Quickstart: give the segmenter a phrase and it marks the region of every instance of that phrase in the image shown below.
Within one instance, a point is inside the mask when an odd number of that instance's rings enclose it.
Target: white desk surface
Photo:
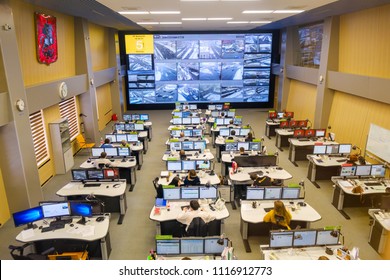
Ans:
[[[138,138],[143,138],[147,137],[147,131],[142,131],[138,132]],[[119,134],[127,134],[130,132],[126,131],[122,131],[120,130],[116,132]]]
[[[95,195],[98,195],[110,197],[114,197],[119,196],[124,194],[126,190],[126,180],[120,180],[115,182],[97,182],[101,184],[101,185],[97,187],[84,187],[84,184],[81,182],[70,182],[55,193],[59,196],[64,197],[76,195],[88,195],[92,193]]]
[[[200,129],[204,130],[206,128],[202,125],[170,125],[168,128],[169,131],[173,130],[177,130],[194,129]]]
[[[239,167],[237,173],[232,173],[231,166],[229,169],[229,176],[232,181],[234,181],[243,182],[251,180],[249,174],[247,173],[262,171],[264,175],[268,176],[272,179],[286,180],[292,178],[292,175],[284,169],[278,170],[276,166],[274,167],[267,167],[269,168],[261,167]]]
[[[233,158],[230,153],[222,152],[222,156],[221,158],[222,162],[229,163],[233,160],[235,156],[240,156],[240,153],[236,151],[237,152],[233,152]],[[253,151],[256,153],[252,153],[252,151],[244,151],[250,156],[255,155],[259,155],[257,151]]]
[[[200,153],[196,156],[195,154],[198,153],[195,151],[186,151],[186,160],[212,160],[214,159],[214,155],[210,152]],[[162,160],[167,162],[168,158],[176,160],[180,160],[180,156],[178,152],[177,155],[172,155],[169,151],[163,155]]]
[[[344,192],[350,195],[355,195],[359,196],[362,194],[358,193],[352,193],[352,190],[355,186],[360,185],[362,186],[364,191],[362,195],[367,194],[386,193],[385,192],[386,187],[390,187],[390,183],[388,181],[385,185],[371,186],[367,186],[364,184],[364,180],[354,179],[349,179],[345,180],[343,179],[339,179],[335,181],[334,181],[342,190]],[[371,180],[366,180],[369,181],[377,181],[377,179],[369,179]]]
[[[333,255],[328,255],[325,251],[327,246],[334,251],[339,248],[342,248],[342,245],[326,246],[305,247],[301,248],[294,248],[272,249],[267,246],[269,245],[260,245],[260,249],[264,257],[264,260],[317,260],[321,256],[325,256],[329,258],[329,260],[338,260],[335,251]]]
[[[33,242],[46,240],[59,239],[70,239],[86,241],[91,241],[98,240],[106,236],[108,232],[110,216],[106,215],[104,220],[101,222],[96,222],[96,217],[86,218],[87,222],[85,225],[77,224],[77,221],[80,220],[80,217],[74,217],[72,222],[75,226],[71,227],[70,224],[66,224],[64,228],[53,231],[45,232],[41,232],[40,226],[47,227],[42,220],[38,221],[34,223],[39,227],[32,229],[24,230],[16,236],[16,240],[24,243],[29,242]]]
[[[133,151],[138,151],[143,150],[143,145],[141,141],[139,144],[133,143],[135,144],[130,144],[129,142],[130,146],[130,150]],[[111,144],[115,147],[120,147],[121,144],[119,143],[113,143]]]
[[[225,141],[227,137],[218,136],[215,140],[215,144],[219,145],[223,145],[226,144]],[[244,142],[245,140],[245,136],[234,136],[236,140],[233,142]]]
[[[313,146],[317,144],[326,145],[335,145],[339,144],[338,142],[330,141],[324,141],[323,137],[316,140],[309,139],[309,141],[299,141],[299,138],[289,138],[288,142],[289,141],[293,146]]]
[[[219,125],[215,127],[214,127],[211,128],[212,133],[213,132],[219,132],[220,130],[220,128],[226,128],[239,129],[243,127],[239,125]]]
[[[380,224],[385,230],[390,231],[390,214],[388,213],[386,214],[389,215],[385,218],[380,217],[379,214],[373,214],[376,221],[380,223]]]
[[[111,161],[111,167],[124,168],[128,168],[135,167],[137,163],[136,159],[135,157],[131,157],[135,160],[131,161],[129,161],[129,157],[128,159],[127,157],[125,162],[122,161],[122,159],[114,159],[114,161]],[[91,159],[91,161],[89,163],[88,160],[84,162],[80,165],[80,168],[90,169],[91,168],[95,168],[94,163],[94,159]]]
[[[220,179],[217,174],[211,175],[207,173],[205,173],[204,176],[200,177],[200,181],[201,185],[204,185],[208,183],[209,181],[211,185],[216,185],[220,184]],[[169,177],[168,178],[164,177],[162,178],[161,176],[159,179],[158,184],[163,185],[168,185],[174,177],[178,175],[182,178],[186,176],[187,176],[188,173],[186,172],[182,172],[178,173],[171,173]]]
[[[150,219],[154,221],[161,222],[172,220],[176,220],[176,219],[181,211],[182,211],[181,206],[189,205],[190,201],[191,200],[186,200],[174,201],[170,200],[172,201],[169,201],[170,207],[170,211],[167,211],[166,207],[164,207],[160,208],[160,214],[156,215],[155,214],[155,205],[152,209],[150,213]],[[218,210],[212,211],[209,206],[208,204],[200,204],[201,208],[204,211],[212,213],[215,215],[217,220],[220,220],[228,218],[230,214],[228,210],[225,206],[223,210]]]
[[[266,124],[270,126],[275,126],[280,124],[280,120],[278,119],[273,120],[275,121],[270,120],[266,120]]]
[[[278,134],[282,136],[289,136],[294,135],[294,130],[289,129],[285,129],[281,128],[279,129],[275,129],[276,134]]]
[[[274,206],[274,200],[262,200],[257,201],[258,207],[253,209],[252,204],[253,200],[241,200],[241,218],[244,222],[251,223],[262,223],[263,219],[266,214],[264,208],[270,208]],[[288,202],[291,200],[285,200],[284,203],[286,207],[292,215],[292,220],[297,221],[314,222],[320,220],[321,218],[320,214],[306,202],[306,206],[297,206],[296,202],[304,200],[294,200],[295,204],[294,203],[295,211],[290,210],[292,205]]]
[[[206,137],[202,138],[204,139],[197,137],[184,137],[182,138],[174,138],[167,139],[166,144],[167,145],[171,144],[170,143],[170,140],[172,139],[176,139],[177,141],[175,142],[184,142],[184,139],[189,139],[186,141],[205,141],[206,144],[209,144],[210,142],[208,138]]]
[[[307,155],[307,159],[311,162],[318,166],[326,167],[337,166],[341,166],[341,165],[346,163],[348,159],[347,157],[331,157],[327,156]]]

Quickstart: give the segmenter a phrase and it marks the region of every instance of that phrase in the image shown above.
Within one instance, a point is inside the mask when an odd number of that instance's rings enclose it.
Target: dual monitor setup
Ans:
[[[222,111],[216,110],[211,111],[210,116],[214,118],[222,117],[223,116],[229,118],[234,118],[235,116],[235,110],[231,109],[233,110],[226,111]]]
[[[173,117],[180,118],[198,117],[199,117],[199,114],[195,112],[187,111],[176,111],[176,109],[173,113]]]
[[[149,121],[149,114],[125,114],[123,115],[123,119],[125,122],[138,121]]]
[[[198,108],[197,109],[197,104],[186,104],[176,103],[175,106],[175,110],[197,110]]]
[[[117,131],[141,131],[145,130],[144,124],[142,123],[115,123],[114,125],[114,129]]]
[[[212,186],[206,186],[201,186],[180,187],[168,186],[163,186],[163,199],[166,200],[197,199],[217,199],[218,195],[218,192],[216,187]]]
[[[285,248],[303,247],[318,246],[322,246],[339,245],[339,240],[340,234],[339,230],[329,229],[298,229],[296,230],[270,231],[269,247],[274,249]]]
[[[238,116],[236,117],[229,117],[223,118],[219,117],[214,119],[214,124],[218,126],[227,125],[229,125],[231,122],[232,121],[234,125],[242,125],[242,117],[238,117]]]
[[[92,151],[92,157],[94,158],[98,158],[100,157],[102,152],[105,152],[107,155],[107,157],[126,157],[131,156],[131,150],[130,148],[114,147],[95,147],[91,149]]]
[[[206,148],[206,142],[204,141],[170,141],[169,146],[170,144],[170,150],[173,151],[173,150],[176,151],[182,150],[189,151],[193,150],[202,151]]]
[[[172,130],[170,131],[171,137],[180,137],[180,135],[183,131],[184,134],[184,137],[202,137],[202,129],[186,129],[182,130],[178,129],[179,130]]]
[[[344,177],[355,176],[372,177],[370,176],[380,177],[384,177],[385,175],[386,169],[384,165],[380,164],[375,164],[371,165],[358,165],[346,166],[342,166],[340,172],[340,176]]]
[[[306,128],[308,124],[308,120],[283,120],[283,118],[280,122],[279,127],[282,128]]]
[[[111,143],[119,143],[123,141],[124,140],[127,142],[138,142],[138,134],[136,133],[129,133],[125,134],[106,134],[105,136],[106,140],[107,138],[109,139]]]
[[[277,119],[290,118],[290,119],[294,117],[294,112],[283,112],[269,111],[268,116],[268,118],[274,120],[272,119]]]
[[[230,152],[231,151],[238,151],[241,149],[239,148],[244,148],[245,151],[261,151],[261,143],[260,141],[258,142],[227,142],[225,145],[225,150]]]
[[[230,103],[225,103],[223,104],[208,104],[208,105],[207,109],[211,111],[215,110],[219,111],[224,110],[229,110],[230,108]]]
[[[85,217],[92,217],[93,213],[93,205],[88,201],[59,201],[57,202],[41,202],[39,206],[38,206],[13,213],[13,218],[15,226],[16,227],[27,225],[27,228],[34,228],[34,222],[48,218],[54,218],[60,222],[62,217],[77,216],[81,216],[84,218],[77,222],[81,224],[85,223]]]
[[[275,200],[300,199],[300,194],[301,188],[299,187],[254,187],[248,186],[246,189],[246,200]]]
[[[172,118],[172,124],[175,125],[197,125],[201,124],[201,118],[199,117],[176,117]]]
[[[224,248],[228,246],[228,239],[220,239],[220,237],[213,237],[197,238],[194,237],[190,238],[183,238],[161,239],[156,239],[156,251],[157,255],[177,255],[184,254],[188,255],[205,254],[216,254],[221,255],[224,249]]]
[[[95,181],[118,181],[119,179],[119,169],[117,168],[105,168],[103,169],[72,169],[71,171],[72,177],[72,181],[74,182]]]
[[[172,161],[168,160],[167,163],[167,170],[173,172],[177,172],[193,170],[210,170],[211,168],[211,164],[210,160],[186,160]]]
[[[344,155],[348,155],[350,154],[352,149],[352,145],[351,144],[347,144],[327,145],[319,145],[315,144],[313,148],[313,154],[316,155],[339,155],[337,154]]]
[[[219,135],[223,137],[224,137],[232,136],[232,132],[234,129],[235,133],[235,136],[247,136],[250,131],[251,133],[251,129],[249,128],[220,128],[219,131]]]
[[[295,129],[293,132],[293,137],[296,138],[316,138],[325,137],[326,133],[326,129]]]

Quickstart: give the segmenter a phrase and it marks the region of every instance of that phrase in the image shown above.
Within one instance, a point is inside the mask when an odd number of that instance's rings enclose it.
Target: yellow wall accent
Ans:
[[[289,93],[286,110],[294,112],[294,119],[300,120],[303,119],[308,119],[312,121],[314,120],[316,92],[316,86],[298,81],[294,80],[291,80],[290,85]]]
[[[111,120],[112,112],[112,108],[111,95],[110,86],[111,85],[107,84],[96,88],[96,92],[98,107],[98,114],[99,122],[98,120],[99,131],[101,131],[105,128],[107,123]]]
[[[24,82],[26,86],[41,83],[75,75],[75,59],[74,22],[73,17],[61,14],[42,8],[39,9],[35,6],[19,1],[11,1],[13,9],[18,45],[18,49],[19,53]],[[58,60],[50,65],[40,64],[37,59],[35,17],[35,12],[42,12],[56,17],[57,24],[58,56]]]
[[[11,216],[9,209],[9,207],[4,185],[3,178],[1,170],[0,171],[0,227],[2,227],[5,223],[5,222],[9,220]]]
[[[390,78],[390,27],[390,5],[385,5],[379,7],[365,10],[341,16],[340,19],[339,71],[348,73],[371,76],[386,78]]]
[[[107,29],[97,25],[90,23],[89,22],[90,45],[92,64],[93,71],[97,71],[105,69],[109,67],[109,62],[108,57],[109,49],[108,44],[109,40],[108,31]]]

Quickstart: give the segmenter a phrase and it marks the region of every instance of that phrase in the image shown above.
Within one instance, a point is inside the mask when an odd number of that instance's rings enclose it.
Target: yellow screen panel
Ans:
[[[126,54],[152,54],[154,53],[153,40],[153,35],[135,34],[133,35],[125,35]]]

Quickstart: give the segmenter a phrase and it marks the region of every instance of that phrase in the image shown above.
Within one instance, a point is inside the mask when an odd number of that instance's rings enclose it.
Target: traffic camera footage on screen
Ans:
[[[272,33],[260,33],[258,34],[178,34],[156,35],[125,35],[127,72],[128,104],[149,104],[182,102],[195,103],[226,102],[269,102],[271,67]],[[130,44],[135,44],[135,48],[128,48],[129,41],[126,36],[138,36]]]

